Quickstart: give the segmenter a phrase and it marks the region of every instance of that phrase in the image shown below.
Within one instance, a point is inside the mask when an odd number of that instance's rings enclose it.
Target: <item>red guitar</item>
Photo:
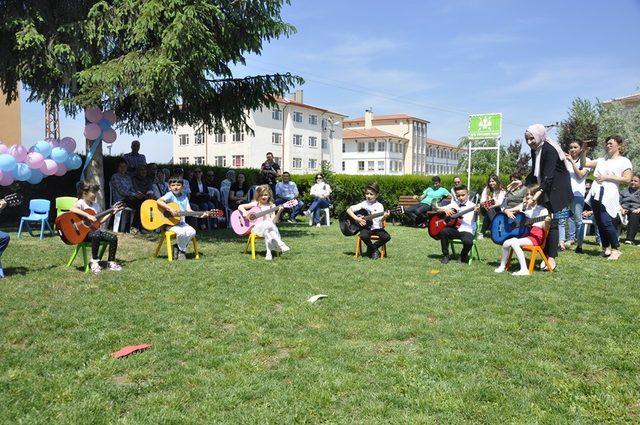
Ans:
[[[439,239],[440,232],[446,227],[451,227],[458,228],[462,223],[462,216],[475,209],[477,205],[473,205],[475,206],[459,211],[454,208],[452,209],[457,212],[450,216],[443,216],[444,212],[440,211],[437,215],[433,215],[429,221],[428,230],[430,236],[435,239]],[[489,208],[495,205],[495,200],[489,200],[478,205],[484,208]]]
[[[99,229],[101,225],[101,219],[109,215],[117,212],[125,208],[125,204],[121,202],[117,202],[113,207],[98,214],[90,207],[83,211],[97,218],[94,222],[73,212],[66,212],[57,217],[55,221],[55,225],[58,233],[64,243],[71,245],[75,245],[84,241],[89,232]]]

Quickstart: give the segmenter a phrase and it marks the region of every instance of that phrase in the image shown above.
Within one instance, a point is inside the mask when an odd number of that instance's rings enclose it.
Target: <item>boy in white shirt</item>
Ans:
[[[461,239],[463,246],[459,261],[464,264],[468,264],[468,256],[473,244],[473,239],[476,229],[476,219],[479,206],[468,200],[468,190],[466,185],[461,185],[455,188],[455,195],[450,204],[442,207],[438,207],[438,211],[444,212],[447,216],[451,216],[460,211],[475,207],[473,209],[462,216],[462,223],[459,228],[451,227],[444,228],[440,233],[440,237],[442,253],[441,263],[445,264],[450,261],[449,250],[449,243],[451,239]]]
[[[370,228],[365,227],[360,232],[360,237],[367,247],[367,255],[374,260],[380,258],[379,248],[386,244],[392,238],[383,228],[382,222],[390,214],[386,211],[382,216],[372,219],[372,224]],[[355,214],[360,210],[365,210],[367,215],[384,212],[384,206],[377,200],[380,190],[378,184],[374,182],[365,187],[365,200],[348,208],[346,213],[362,226],[366,226],[366,221],[360,216]],[[373,234],[379,237],[375,242],[370,239]]]

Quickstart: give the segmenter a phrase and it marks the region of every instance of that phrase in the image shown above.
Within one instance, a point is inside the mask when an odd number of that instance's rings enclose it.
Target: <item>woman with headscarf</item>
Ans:
[[[546,128],[540,124],[535,124],[528,127],[525,133],[525,140],[531,149],[532,165],[532,170],[525,180],[526,185],[539,184],[539,188],[530,203],[534,204],[540,196],[544,197],[543,204],[550,213],[556,213],[566,209],[570,206],[573,197],[570,176],[565,164],[565,154],[559,145],[547,136]],[[553,270],[556,266],[555,259],[558,253],[559,237],[558,220],[551,221],[544,251]],[[506,190],[514,190],[523,183],[515,181],[508,186]]]

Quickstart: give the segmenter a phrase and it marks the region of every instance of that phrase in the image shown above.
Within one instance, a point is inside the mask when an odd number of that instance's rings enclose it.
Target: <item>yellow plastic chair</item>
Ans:
[[[250,249],[252,259],[256,260],[256,252],[255,241],[257,240],[264,239],[263,237],[259,236],[252,232],[251,232],[248,237],[247,244],[244,251],[245,255]],[[274,252],[276,256],[280,255],[280,251],[272,251]]]
[[[547,258],[543,251],[546,245],[549,230],[549,226],[548,222],[545,226],[545,232],[544,239],[542,245],[527,245],[521,246],[522,250],[530,252],[531,254],[528,268],[529,274],[533,273],[535,269],[535,264],[538,254],[547,267],[547,271],[553,272],[553,269],[551,268]],[[509,270],[510,263],[512,258],[513,250],[511,249],[509,253],[508,259],[506,265],[505,270]]]
[[[362,241],[359,232],[356,236],[355,247],[355,258],[361,257],[362,253]],[[387,255],[386,244],[384,244],[380,249],[380,259],[384,259]],[[374,241],[380,238],[376,235],[371,235],[371,240]],[[382,220],[382,229],[386,228],[386,220]]]
[[[171,238],[176,238],[176,233],[170,230],[165,230],[162,234],[159,240],[157,247],[155,251],[154,257],[158,257],[164,241],[166,246],[167,258],[169,262],[173,261],[173,254],[172,243]],[[196,237],[194,236],[191,240],[193,247],[195,255],[195,259],[200,259],[199,252],[197,246]]]
[[[80,250],[82,250],[85,274],[90,271],[90,266],[89,257],[87,251],[89,249],[91,249],[91,242],[83,242],[76,245],[74,251],[71,256],[67,263],[67,267],[71,267]],[[100,260],[102,258],[107,246],[107,242],[100,242],[99,256]]]

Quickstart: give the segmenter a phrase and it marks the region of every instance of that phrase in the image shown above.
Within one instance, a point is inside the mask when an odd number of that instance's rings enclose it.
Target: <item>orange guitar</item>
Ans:
[[[98,214],[91,208],[85,209],[84,212],[94,216],[96,220],[92,221],[84,217],[72,212],[66,212],[56,218],[55,224],[58,234],[65,243],[71,245],[75,245],[84,241],[88,233],[100,228],[102,219],[125,208],[125,204],[121,202],[117,202],[113,207]]]
[[[179,223],[181,217],[185,216],[202,217],[204,213],[206,217],[224,217],[225,215],[224,211],[215,209],[208,211],[179,211],[177,216],[173,216],[170,211],[161,209],[158,205],[157,201],[153,200],[147,200],[142,203],[140,211],[141,217],[141,222],[143,227],[148,230],[154,230],[164,225],[173,226]],[[177,211],[179,210],[179,204],[172,202],[167,204],[168,206]]]

